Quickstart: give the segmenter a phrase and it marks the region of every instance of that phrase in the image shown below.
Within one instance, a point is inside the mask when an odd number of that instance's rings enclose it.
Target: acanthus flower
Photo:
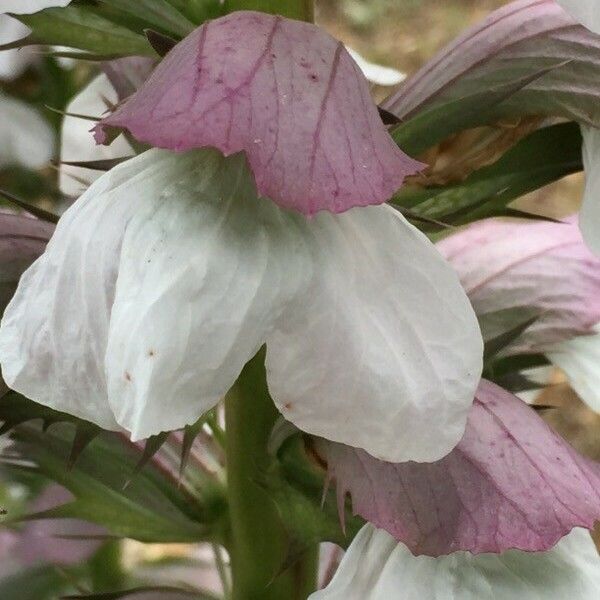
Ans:
[[[600,261],[587,247],[578,228],[577,219],[572,217],[562,222],[512,222],[493,219],[477,222],[438,243],[438,248],[456,270],[477,314],[485,340],[490,340],[529,322],[525,330],[501,351],[504,357],[520,354],[543,354],[553,363],[564,370],[574,388],[591,408],[600,412],[600,371],[595,360],[600,351]]]
[[[578,529],[561,540],[554,549],[540,553],[528,553],[513,550],[502,554],[489,554],[473,555],[464,551],[440,558],[414,556],[404,544],[398,543],[386,532],[367,524],[354,539],[331,583],[327,588],[311,595],[309,600],[387,600],[399,598],[403,600],[539,600],[563,600],[570,597],[579,600],[595,600],[600,586],[600,570],[598,566],[598,553],[589,532]]]
[[[363,75],[342,46],[313,26],[257,13],[239,12],[202,26],[172,50],[136,94],[100,123],[95,133],[103,141],[112,129],[123,126],[138,140],[159,146],[103,174],[64,215],[45,254],[24,276],[0,328],[0,358],[7,383],[37,401],[93,421],[108,429],[123,427],[137,439],[191,423],[217,403],[230,388],[246,362],[266,343],[268,388],[282,414],[305,431],[357,447],[386,460],[435,460],[450,452],[462,436],[481,370],[482,341],[476,319],[456,276],[431,243],[389,206],[365,206],[384,202],[405,177],[422,167],[395,147],[380,120]]]
[[[54,147],[54,139],[51,127],[35,109],[24,102],[0,92],[0,168],[14,165],[18,165],[33,169],[42,167],[51,159]],[[36,59],[36,55],[27,49],[12,49],[8,50],[0,50],[0,80],[13,80],[20,76]],[[3,6],[0,15],[0,44],[7,44],[23,37],[29,29],[17,20],[5,14]]]

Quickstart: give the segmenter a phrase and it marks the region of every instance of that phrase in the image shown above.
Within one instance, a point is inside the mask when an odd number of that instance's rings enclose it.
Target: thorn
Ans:
[[[148,41],[157,54],[162,57],[166,55],[178,42],[174,39],[149,28],[144,30],[144,33]]]
[[[0,190],[0,197],[2,197],[9,202],[28,212],[39,219],[45,221],[55,224],[58,223],[59,217],[55,214],[21,200],[12,194],[4,190]]]
[[[61,161],[57,164],[102,171],[107,171],[127,160],[134,157],[132,156],[126,156],[110,159],[86,161]]]
[[[401,119],[394,114],[378,105],[378,111],[381,119],[384,125],[396,125],[402,122]]]
[[[142,456],[134,468],[133,472],[129,478],[125,483],[122,489],[126,490],[135,478],[151,459],[160,449],[165,442],[170,433],[171,432],[163,432],[159,434],[151,437],[146,440],[146,442]]]
[[[77,426],[70,454],[67,463],[67,470],[71,471],[84,450],[99,433],[100,429],[95,425],[84,423],[77,424]]]
[[[97,117],[76,113],[67,112],[59,109],[57,109],[48,105],[44,105],[44,107],[52,112],[59,114],[63,116],[68,116],[85,120],[88,120],[94,122],[99,122],[103,117]]]

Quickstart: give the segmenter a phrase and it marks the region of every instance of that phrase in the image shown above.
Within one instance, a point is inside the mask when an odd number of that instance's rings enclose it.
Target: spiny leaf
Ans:
[[[157,54],[162,57],[166,55],[177,43],[177,41],[170,37],[151,29],[145,29],[144,32],[148,41]]]
[[[41,43],[51,45],[60,45],[100,54],[107,54],[123,56],[134,55],[153,55],[153,51],[144,37],[137,34],[128,29],[79,6],[72,5],[65,8],[51,8],[29,15],[18,15],[19,20],[32,29],[33,33],[28,39],[28,43]]]
[[[194,24],[173,6],[165,0],[137,0],[135,3],[130,0],[99,0],[103,3],[123,12],[129,13],[137,17],[141,17],[150,25],[155,26],[181,37],[185,37],[188,34],[195,28]]]
[[[44,433],[33,427],[22,425],[13,431],[14,449],[34,465],[7,461],[5,468],[19,471],[39,473],[65,487],[75,496],[73,501],[45,512],[26,516],[19,519],[62,518],[77,518],[100,524],[118,537],[131,537],[140,541],[170,543],[203,541],[210,535],[210,526],[203,522],[206,513],[201,502],[186,490],[177,489],[175,476],[171,477],[158,468],[146,468],[125,491],[123,485],[124,473],[131,472],[140,457],[137,449],[128,445],[116,434],[106,434],[96,437],[90,444],[89,451],[83,453],[71,471],[65,469],[65,459],[71,448],[70,436],[64,427],[54,429],[49,433]]]
[[[77,460],[81,454],[94,438],[99,435],[102,430],[92,423],[81,422],[76,425],[76,430],[67,464],[67,469],[71,470],[74,466]]]
[[[36,403],[13,391],[11,389],[0,398],[0,422],[2,422],[2,427],[0,427],[0,435],[4,434],[21,424],[34,420],[39,419],[43,421],[45,430],[53,424],[61,422],[78,423],[90,426],[93,424],[81,420],[68,414],[57,411]]]
[[[132,481],[148,463],[152,458],[161,448],[169,436],[169,432],[164,432],[151,437],[146,441],[143,453],[135,467],[131,476],[125,483],[124,488],[128,487]]]
[[[392,136],[398,145],[410,155],[417,156],[437,143],[447,138],[454,133],[493,122],[493,115],[497,112],[496,108],[538,79],[546,75],[553,70],[564,66],[564,60],[553,65],[536,71],[523,77],[517,78],[506,83],[502,82],[479,90],[471,96],[463,97],[449,102],[443,105],[425,109],[410,120],[403,123],[393,130]]]
[[[216,599],[216,596],[210,595],[205,592],[194,590],[169,586],[144,586],[121,591],[70,595],[62,597],[62,600],[117,600],[137,595],[153,593],[175,594],[186,598],[190,598],[194,600],[211,600]]]
[[[379,106],[378,107],[378,111],[384,125],[397,125],[402,121],[398,117],[389,111]]]
[[[539,319],[541,315],[537,315],[516,325],[510,329],[491,339],[486,340],[484,348],[484,362],[495,356],[514,342],[532,325]]]
[[[583,169],[581,154],[582,139],[579,127],[572,122],[543,128],[527,136],[495,163],[473,173],[463,182],[442,187],[438,186],[423,188],[406,186],[390,201],[396,206],[410,209],[421,216],[442,221],[454,225],[460,225],[484,218],[503,209],[512,201],[522,195]]]
[[[510,217],[528,220],[539,221],[543,221],[555,223],[563,223],[563,221],[547,216],[528,212],[516,209],[510,208],[499,209],[496,213],[489,215],[491,216],[506,217]]]
[[[122,157],[110,159],[106,159],[87,161],[62,161],[61,164],[71,166],[84,168],[101,171],[107,171],[127,160],[132,159],[131,155],[130,156]]]
[[[0,197],[22,209],[28,212],[32,215],[40,219],[54,224],[58,223],[59,217],[56,215],[50,212],[21,200],[12,194],[4,190],[0,190]]]
[[[181,453],[181,458],[179,472],[179,477],[180,483],[183,478],[187,464],[188,463],[192,447],[195,440],[201,431],[206,420],[204,415],[193,424],[185,427],[184,432]]]

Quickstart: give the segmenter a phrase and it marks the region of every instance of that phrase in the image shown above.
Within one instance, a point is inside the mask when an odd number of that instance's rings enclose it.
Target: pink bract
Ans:
[[[600,516],[600,465],[579,455],[528,406],[508,392],[487,381],[481,381],[463,439],[447,457],[435,463],[407,463],[395,464],[379,461],[363,451],[324,441],[320,446],[328,462],[330,476],[336,480],[340,506],[344,501],[346,494],[350,494],[354,511],[378,527],[386,530],[416,554],[439,556],[461,550],[475,553],[502,552],[511,549],[530,551],[547,551],[575,527],[592,528]]]
[[[457,272],[479,319],[485,339],[491,339],[530,317],[538,318],[511,346],[511,352],[543,352],[553,344],[576,336],[594,333],[593,328],[600,320],[600,259],[589,250],[581,235],[576,218],[571,217],[563,223],[534,221],[518,222],[490,219],[477,222],[438,243],[437,247]]]
[[[110,128],[126,129],[138,140],[157,147],[180,151],[212,146],[227,155],[245,151],[254,174],[258,191],[282,206],[310,215],[322,210],[338,213],[354,207],[384,203],[400,187],[405,177],[421,170],[425,166],[409,158],[395,145],[382,123],[365,78],[342,44],[314,25],[260,13],[243,11],[234,13],[201,26],[170,51],[147,82],[131,99],[102,121],[94,130],[98,143],[107,143]]]

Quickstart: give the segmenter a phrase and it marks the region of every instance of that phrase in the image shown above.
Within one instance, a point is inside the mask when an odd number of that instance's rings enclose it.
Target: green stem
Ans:
[[[239,10],[253,10],[282,15],[282,16],[310,22],[314,22],[314,0],[225,0],[225,8],[227,12]]]
[[[267,446],[270,434],[278,415],[267,389],[264,363],[265,353],[263,348],[246,366],[226,399],[226,422],[228,489],[231,531],[229,547],[233,584],[232,600],[305,600],[315,586],[317,560],[316,551],[298,561],[293,567],[280,573],[290,550],[290,544],[275,505],[267,493],[257,482],[262,479],[272,460],[268,453]]]

